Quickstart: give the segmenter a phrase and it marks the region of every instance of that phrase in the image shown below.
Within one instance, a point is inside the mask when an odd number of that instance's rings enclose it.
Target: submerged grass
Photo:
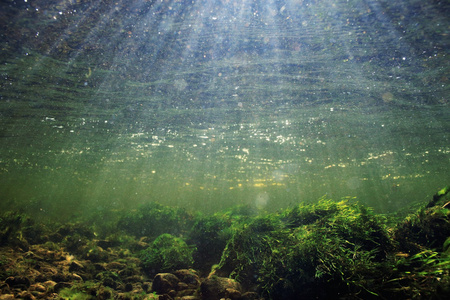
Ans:
[[[192,267],[201,271],[204,276],[213,274],[238,280],[247,290],[254,290],[267,299],[332,298],[377,299],[406,298],[411,299],[443,299],[450,296],[450,214],[447,189],[427,205],[393,225],[397,217],[381,215],[351,199],[343,199],[339,201],[323,198],[314,204],[300,204],[276,213],[257,215],[247,207],[243,206],[209,216],[193,215],[188,212],[154,203],[147,204],[138,210],[116,215],[114,220],[108,220],[110,230],[104,230],[105,236],[100,238],[94,231],[95,227],[79,222],[63,224],[55,232],[42,225],[37,225],[27,216],[11,212],[3,213],[0,217],[0,241],[5,245],[26,250],[28,245],[41,243],[57,250],[59,246],[74,254],[99,263],[111,259],[103,248],[110,247],[120,257],[138,257],[130,268],[143,271],[146,275]],[[13,273],[7,256],[2,256],[0,263],[2,279]],[[99,280],[108,281],[104,275]],[[74,298],[85,296],[76,294]]]

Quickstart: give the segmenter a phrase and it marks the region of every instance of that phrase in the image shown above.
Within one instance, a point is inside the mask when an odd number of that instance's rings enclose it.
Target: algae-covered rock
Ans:
[[[234,280],[229,278],[219,277],[214,275],[205,279],[201,284],[200,288],[203,300],[207,300],[226,299],[226,298],[231,299],[236,299],[240,298],[242,289],[240,284]]]
[[[169,234],[162,234],[145,250],[141,251],[140,256],[143,265],[146,272],[150,273],[165,272],[188,268],[192,266],[193,262],[193,257],[192,255],[195,248],[188,246],[184,240]]]

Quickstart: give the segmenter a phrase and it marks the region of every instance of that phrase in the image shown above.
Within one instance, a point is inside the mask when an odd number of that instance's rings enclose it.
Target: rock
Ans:
[[[132,276],[127,277],[123,280],[126,282],[133,282],[133,283],[137,282],[141,282],[143,281],[143,277],[138,275],[134,275]]]
[[[132,291],[133,289],[133,285],[130,283],[126,283],[125,286],[125,291],[128,292]]]
[[[175,271],[174,274],[175,275],[184,283],[188,285],[187,289],[188,288],[192,288],[195,289],[199,287],[200,283],[200,281],[199,277],[194,270],[182,269],[181,270]]]
[[[185,296],[181,297],[181,300],[200,300],[202,299],[196,296],[192,296],[192,295],[190,296]]]
[[[85,254],[85,258],[93,262],[100,262],[108,259],[108,254],[102,247],[98,246],[97,246],[92,248]]]
[[[198,298],[199,298],[197,290],[193,289],[186,289],[184,290],[178,291],[176,295],[177,298],[182,298],[190,296],[194,296]]]
[[[37,298],[34,295],[27,291],[24,291],[22,292],[17,295],[18,297],[19,298],[25,300],[34,300]]]
[[[19,287],[17,288],[23,287],[28,288],[30,285],[30,281],[27,277],[23,276],[13,276],[6,278],[5,283],[9,285],[9,286],[13,288]]]
[[[188,284],[187,284],[183,282],[178,282],[176,290],[177,289],[179,291],[188,289],[189,288]]]
[[[228,289],[227,287],[225,295],[227,299],[228,298],[232,300],[237,300],[241,298],[241,292],[235,289],[229,288]]]
[[[85,268],[80,262],[76,261],[72,261],[70,264],[69,269],[70,272],[75,272],[84,271],[85,269]]]
[[[73,273],[72,276],[72,280],[74,280],[78,281],[83,282],[83,278],[79,275],[75,273]]]
[[[41,292],[41,293],[46,291],[47,289],[44,285],[40,283],[35,283],[37,284],[32,284],[29,289],[30,291],[34,291]]]
[[[117,285],[117,282],[113,279],[111,277],[107,277],[103,279],[102,284],[107,287],[109,287],[115,289],[116,289]]]
[[[160,273],[155,276],[153,283],[152,289],[158,294],[169,294],[170,292],[175,290],[178,284],[179,280],[179,278],[173,274],[169,273]]]
[[[48,280],[50,281],[46,281],[42,284],[48,289],[53,288],[57,283],[54,281]]]
[[[126,265],[118,262],[111,262],[107,264],[105,268],[107,268],[105,269],[109,271],[116,270],[121,270],[126,268]]]
[[[14,294],[4,294],[0,295],[0,300],[13,300],[15,299]]]
[[[67,282],[58,282],[54,287],[53,291],[57,293],[61,290],[65,288],[69,288],[73,285],[71,283]]]
[[[108,266],[104,263],[96,263],[94,264],[93,265],[95,270],[98,271],[106,271],[107,269],[106,267]]]
[[[142,284],[142,288],[145,293],[150,293],[150,291],[152,287],[152,283],[150,282],[145,282]]]
[[[120,241],[114,240],[115,241],[105,240],[98,240],[96,244],[104,249],[106,249],[112,247],[116,247],[120,245]]]
[[[206,278],[201,284],[200,288],[203,300],[215,300],[225,298],[238,299],[236,298],[232,298],[229,296],[237,297],[238,292],[240,298],[241,285],[233,279],[223,277],[219,277],[214,275],[213,276]]]
[[[259,299],[259,295],[255,292],[245,292],[247,293],[243,293],[241,297],[241,300],[255,300]]]
[[[70,276],[66,274],[60,273],[56,273],[58,274],[55,274],[51,276],[51,280],[55,281],[56,282],[65,282],[70,281]]]
[[[104,289],[106,288],[102,287],[98,290],[97,295],[97,299],[100,300],[104,300],[113,299],[113,293],[108,289]]]
[[[132,300],[133,298],[132,296],[127,293],[118,293],[116,298],[114,299],[123,300]]]

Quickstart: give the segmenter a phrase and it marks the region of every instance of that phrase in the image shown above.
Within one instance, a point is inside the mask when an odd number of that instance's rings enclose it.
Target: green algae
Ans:
[[[162,272],[174,271],[180,269],[185,269],[191,267],[194,263],[192,255],[194,249],[193,247],[189,247],[183,239],[167,234],[163,234],[156,238],[148,248],[140,252],[140,258],[147,273],[154,274]]]

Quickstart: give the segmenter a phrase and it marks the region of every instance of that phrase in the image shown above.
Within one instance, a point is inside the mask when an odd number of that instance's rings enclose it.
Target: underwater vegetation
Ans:
[[[181,269],[187,269],[192,267],[193,261],[192,254],[195,248],[189,247],[183,239],[169,234],[162,234],[155,239],[151,245],[140,253],[140,258],[146,272],[153,273],[175,271]]]
[[[139,237],[146,236],[155,238],[164,233],[175,234],[182,234],[193,225],[192,215],[180,208],[172,208],[153,202],[140,206],[138,210],[130,212],[121,217],[117,224],[118,229],[123,230],[129,234]]]
[[[236,228],[232,238],[228,242],[220,262],[215,269],[217,273],[233,277],[247,285],[257,285],[264,296],[275,299],[292,299],[298,297],[328,297],[339,294],[341,289],[348,293],[361,293],[365,286],[360,282],[361,275],[376,272],[377,264],[382,261],[393,247],[382,217],[376,215],[369,209],[357,204],[350,204],[348,200],[337,202],[323,198],[317,204],[307,205],[302,204],[278,214],[273,214],[256,218],[249,223]]]
[[[111,228],[102,235],[95,230],[97,225],[80,219],[66,224],[39,224],[29,216],[14,212],[4,212],[0,217],[0,293],[14,298],[41,299],[173,299],[188,296],[192,299],[215,299],[219,297],[234,299],[338,299],[445,299],[450,295],[450,226],[449,187],[438,192],[429,203],[404,218],[378,214],[350,198],[336,201],[323,197],[313,204],[301,204],[273,213],[258,215],[245,205],[211,215],[191,214],[186,211],[153,203],[147,204],[137,210],[116,214],[114,219],[104,220]]]

